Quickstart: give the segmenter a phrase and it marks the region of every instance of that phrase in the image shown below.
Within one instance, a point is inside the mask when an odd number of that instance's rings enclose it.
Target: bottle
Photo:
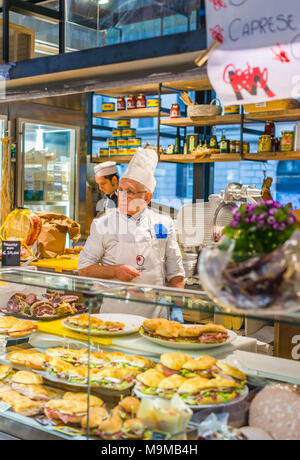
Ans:
[[[208,148],[208,143],[206,137],[206,135],[204,138],[203,147]]]
[[[209,147],[211,149],[218,149],[218,144],[216,135],[212,135],[210,140]]]
[[[175,141],[174,154],[180,154],[180,136],[177,135],[175,138]]]
[[[228,153],[228,149],[227,151],[228,146],[226,138],[224,133],[224,129],[223,132],[220,144],[220,153]]]

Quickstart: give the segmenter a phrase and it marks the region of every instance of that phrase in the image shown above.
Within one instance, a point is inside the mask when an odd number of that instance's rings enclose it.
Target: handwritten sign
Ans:
[[[2,244],[2,265],[3,267],[12,266],[20,266],[20,241],[3,241]]]
[[[207,37],[208,47],[213,41],[217,40],[222,44],[210,54],[208,61],[208,75],[213,87],[224,105],[250,104],[280,99],[300,97],[300,6],[298,1],[291,0],[230,0],[206,0],[206,15]]]

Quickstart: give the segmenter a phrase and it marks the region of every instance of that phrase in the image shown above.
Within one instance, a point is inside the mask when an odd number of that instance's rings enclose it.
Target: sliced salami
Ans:
[[[37,301],[37,298],[35,294],[31,293],[27,295],[25,301],[27,304],[31,305]]]
[[[63,297],[62,295],[62,300],[63,300],[68,303],[77,302],[79,299],[79,297],[75,295],[64,295]]]
[[[47,316],[53,316],[56,314],[56,310],[54,306],[50,303],[45,301],[38,301],[40,302],[36,302],[31,306],[31,310],[32,316],[38,317]]]

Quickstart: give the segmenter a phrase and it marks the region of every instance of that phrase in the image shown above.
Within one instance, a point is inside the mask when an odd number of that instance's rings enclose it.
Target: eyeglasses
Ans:
[[[119,188],[119,189],[116,190],[116,192],[117,194],[122,193],[122,192],[127,194],[127,197],[132,198],[137,195],[140,194],[147,193],[147,191],[146,190],[135,192],[134,192],[130,190],[123,190]]]

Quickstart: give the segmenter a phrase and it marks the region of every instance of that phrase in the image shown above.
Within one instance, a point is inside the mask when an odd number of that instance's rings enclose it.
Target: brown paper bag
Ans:
[[[78,241],[80,237],[80,225],[70,218],[62,214],[41,212],[36,213],[41,218],[42,224],[42,228],[39,236],[37,242],[38,255],[42,258],[53,258],[63,253],[64,252],[66,235],[68,233],[70,238],[74,241]]]

